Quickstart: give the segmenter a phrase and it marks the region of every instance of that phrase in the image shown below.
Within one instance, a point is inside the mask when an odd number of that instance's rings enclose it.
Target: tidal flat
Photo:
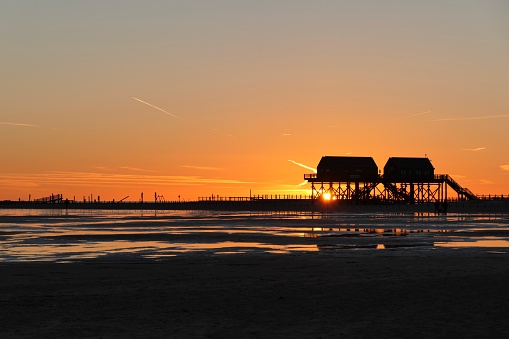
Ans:
[[[72,212],[5,210],[0,214],[0,295],[2,323],[0,337],[127,337],[219,338],[228,337],[261,338],[317,338],[389,336],[394,337],[506,337],[509,333],[509,293],[508,216],[503,214],[342,214],[169,211],[158,213],[142,211],[76,211]]]

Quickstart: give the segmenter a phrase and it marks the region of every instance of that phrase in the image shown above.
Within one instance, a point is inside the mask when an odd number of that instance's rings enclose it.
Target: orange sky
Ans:
[[[102,200],[121,199],[138,200],[143,191],[146,200],[153,200],[155,191],[167,200],[188,199],[211,195],[244,196],[251,194],[310,194],[310,185],[298,186],[309,171],[288,160],[315,168],[322,155],[372,156],[381,170],[390,156],[429,156],[438,173],[446,173],[476,194],[509,194],[509,66],[509,4],[505,1],[313,1],[77,1],[4,1],[0,6],[1,75],[0,126],[0,200],[37,198],[59,192],[68,198],[100,195]]]

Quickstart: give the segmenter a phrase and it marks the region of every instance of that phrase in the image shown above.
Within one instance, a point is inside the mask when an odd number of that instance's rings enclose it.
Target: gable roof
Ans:
[[[400,157],[392,157],[388,159],[388,160],[385,166],[386,168],[390,164],[397,168],[402,169],[426,169],[435,170],[431,163],[431,161],[427,158],[422,158]]]
[[[318,167],[323,168],[321,167],[330,168],[373,168],[377,169],[377,166],[375,162],[372,157],[360,157],[338,156],[323,156],[319,162]]]

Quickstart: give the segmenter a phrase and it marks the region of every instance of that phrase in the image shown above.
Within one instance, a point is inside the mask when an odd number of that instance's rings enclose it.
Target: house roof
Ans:
[[[321,167],[330,168],[372,168],[377,169],[377,166],[375,162],[372,157],[359,157],[337,156],[323,156],[319,162],[318,167],[323,168]]]
[[[431,161],[427,158],[421,158],[399,157],[392,157],[388,159],[388,160],[385,166],[392,165],[397,168],[404,169],[428,169],[435,170],[431,163]]]

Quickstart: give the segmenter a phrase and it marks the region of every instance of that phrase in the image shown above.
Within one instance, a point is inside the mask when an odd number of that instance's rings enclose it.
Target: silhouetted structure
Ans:
[[[411,202],[433,202],[445,200],[443,193],[441,181],[435,181],[434,168],[428,158],[390,157],[384,167],[384,174],[382,180],[383,185],[385,189],[383,197],[385,200]]]
[[[32,200],[35,202],[50,203],[54,203],[63,201],[63,195],[61,194],[55,194],[57,195],[52,194],[52,195],[45,197]]]
[[[397,157],[390,157],[384,167],[384,179],[394,182],[429,182],[434,180],[434,168],[428,158],[419,158]]]
[[[303,178],[312,184],[312,199],[317,199],[323,197],[334,200],[341,200],[364,201],[369,200],[412,203],[419,202],[443,202],[448,200],[447,188],[451,187],[458,195],[458,200],[472,200],[477,198],[470,190],[462,187],[448,175],[435,175],[433,166],[428,158],[392,157],[385,163],[383,176],[378,174],[377,165],[371,157],[357,157],[323,156],[317,167],[317,174],[305,174]]]
[[[378,182],[379,177],[378,172],[378,168],[373,158],[368,157],[323,156],[318,165],[316,174],[308,174],[303,177],[312,184],[312,198],[317,199],[325,193],[327,193],[331,199],[363,200],[368,199],[370,194],[373,189],[373,183]]]
[[[323,156],[321,159],[317,167],[317,178],[324,181],[335,181],[339,182],[360,181],[372,181],[377,179],[378,175],[378,168],[372,157],[354,157],[332,156]]]

